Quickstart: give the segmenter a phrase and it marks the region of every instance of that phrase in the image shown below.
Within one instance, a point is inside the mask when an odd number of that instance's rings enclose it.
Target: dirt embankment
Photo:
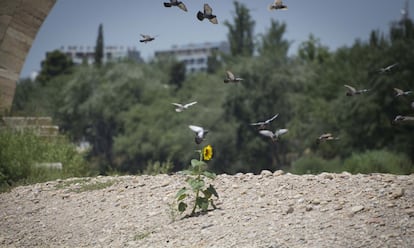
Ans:
[[[131,176],[60,180],[34,185],[15,188],[10,192],[0,194],[0,247],[275,247],[414,247],[414,175],[405,176],[384,174],[352,175],[348,173],[334,174],[323,173],[319,175],[296,175],[265,171],[260,175],[247,174],[227,175],[219,175],[213,182],[220,197],[216,202],[218,209],[190,218],[180,218],[170,205],[177,191],[186,184],[184,175]]]

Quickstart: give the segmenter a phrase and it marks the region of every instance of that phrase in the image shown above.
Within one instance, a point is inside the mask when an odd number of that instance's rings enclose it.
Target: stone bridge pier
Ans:
[[[19,78],[20,72],[24,64],[27,55],[35,38],[37,33],[43,22],[54,5],[57,0],[0,0],[0,116],[7,114],[10,110],[14,95],[17,81]]]

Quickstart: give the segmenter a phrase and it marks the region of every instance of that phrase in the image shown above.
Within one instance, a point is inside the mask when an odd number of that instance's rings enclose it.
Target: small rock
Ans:
[[[364,206],[360,205],[356,206],[355,206],[351,208],[351,212],[354,214],[359,212],[363,210],[364,208]]]
[[[320,174],[322,177],[322,178],[332,180],[333,179],[333,175],[329,173],[324,172]]]
[[[334,210],[337,211],[343,209],[343,206],[338,204],[339,205],[335,205],[334,208]]]
[[[394,189],[391,195],[391,198],[394,199],[395,199],[399,198],[403,196],[405,191],[404,192],[404,188],[397,188],[395,189]]]
[[[273,173],[271,171],[267,170],[262,170],[260,174],[261,175],[265,177],[269,177],[273,175]]]
[[[289,207],[286,212],[286,214],[288,214],[293,213],[294,209],[293,207]]]
[[[405,213],[410,217],[414,217],[414,209],[408,209],[404,210]]]
[[[317,205],[318,205],[322,202],[320,200],[316,198],[317,199],[313,199],[312,202],[312,204]]]
[[[307,212],[308,210],[308,212],[313,210],[313,209],[312,205],[307,205],[305,209]]]
[[[285,174],[283,170],[276,170],[273,174],[273,176],[280,176],[284,174]]]
[[[70,194],[63,194],[62,197],[62,199],[66,199],[70,197]]]

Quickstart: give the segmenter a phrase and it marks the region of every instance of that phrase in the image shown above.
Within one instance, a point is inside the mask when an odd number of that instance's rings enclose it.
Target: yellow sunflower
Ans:
[[[203,159],[204,161],[208,161],[211,160],[211,159],[213,155],[213,149],[211,145],[208,145],[204,147],[203,150]]]

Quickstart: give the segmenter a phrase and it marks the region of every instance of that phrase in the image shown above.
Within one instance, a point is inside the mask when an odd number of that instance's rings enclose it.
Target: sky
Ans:
[[[134,47],[140,52],[143,59],[147,61],[153,57],[155,51],[168,50],[174,45],[184,45],[208,42],[227,41],[228,28],[223,24],[226,19],[233,24],[234,10],[234,0],[182,0],[187,7],[188,13],[183,11],[176,7],[170,8],[165,8],[162,3],[169,0],[57,0],[55,4],[39,30],[25,61],[20,77],[28,77],[34,72],[40,70],[40,63],[45,57],[46,52],[55,50],[63,46],[76,45],[95,46],[99,24],[103,24],[104,45]],[[254,31],[255,35],[264,34],[269,27],[272,19],[286,24],[287,28],[284,38],[292,42],[289,54],[295,54],[301,42],[306,41],[311,33],[332,51],[339,47],[352,45],[356,39],[367,40],[372,30],[379,30],[387,35],[391,23],[400,19],[405,0],[285,0],[284,4],[288,6],[288,11],[269,11],[268,7],[274,0],[238,0],[250,10],[250,14],[255,23]],[[215,25],[205,20],[201,22],[196,17],[196,13],[203,8],[204,3],[208,3],[213,8],[213,14],[217,15],[219,24]],[[140,34],[146,34],[157,37],[154,41],[147,43],[139,43]],[[414,3],[410,4],[409,12],[411,19],[414,12]]]

